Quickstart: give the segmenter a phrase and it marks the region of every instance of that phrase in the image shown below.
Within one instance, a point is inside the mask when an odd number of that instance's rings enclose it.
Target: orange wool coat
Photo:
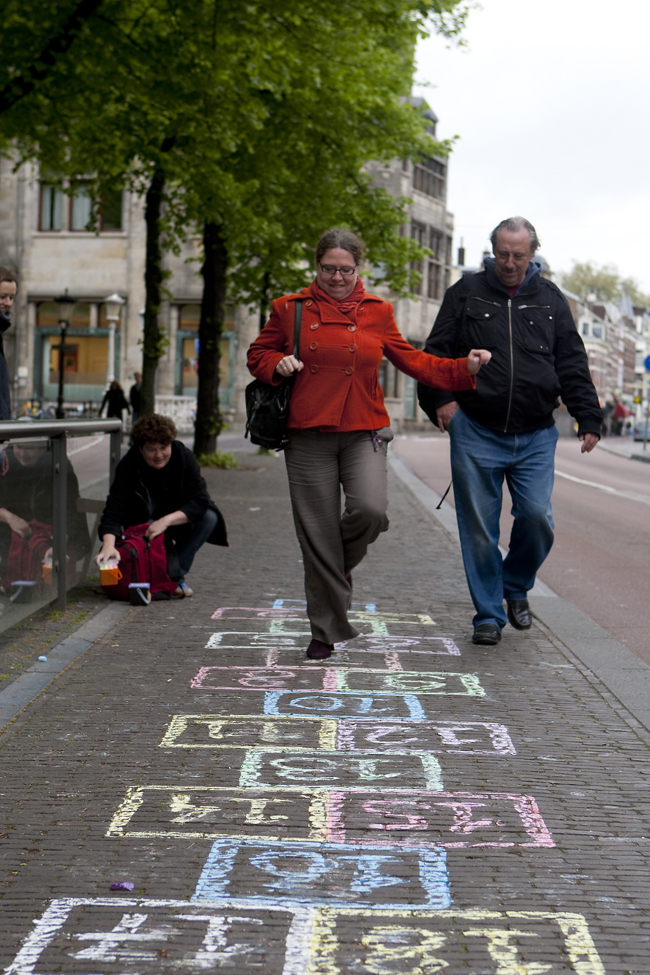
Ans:
[[[270,384],[279,384],[283,378],[274,370],[282,358],[293,353],[294,301],[303,298],[303,307],[300,342],[300,356],[305,368],[296,376],[291,396],[288,426],[295,429],[317,428],[325,432],[342,432],[379,429],[390,424],[378,375],[383,355],[398,369],[424,384],[446,390],[470,390],[475,388],[475,378],[469,374],[467,359],[441,359],[415,349],[402,337],[396,325],[392,304],[367,293],[351,313],[344,314],[330,303],[316,300],[308,288],[300,294],[287,295],[273,301],[270,320],[248,350],[248,368],[255,378]]]

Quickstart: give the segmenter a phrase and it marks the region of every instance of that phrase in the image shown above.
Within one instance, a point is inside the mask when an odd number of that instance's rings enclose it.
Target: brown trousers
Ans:
[[[347,613],[351,599],[351,587],[346,577],[365,557],[368,547],[389,525],[387,517],[387,441],[393,437],[387,427],[382,444],[373,443],[371,431],[357,431],[346,433],[323,433],[316,430],[291,431],[285,455],[295,527],[303,556],[307,609],[312,636],[329,645],[358,636],[358,631],[348,622]],[[341,514],[341,485],[345,496],[345,507]]]

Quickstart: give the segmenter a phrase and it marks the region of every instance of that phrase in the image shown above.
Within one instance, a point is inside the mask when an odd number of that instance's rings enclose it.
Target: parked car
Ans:
[[[650,441],[650,418],[635,422],[634,433],[634,441],[643,441],[645,440]]]

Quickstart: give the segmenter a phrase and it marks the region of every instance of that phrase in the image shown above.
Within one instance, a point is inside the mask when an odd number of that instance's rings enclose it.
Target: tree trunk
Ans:
[[[160,224],[165,176],[162,168],[156,167],[146,195],[145,218],[146,228],[145,301],[141,397],[140,402],[140,415],[154,412],[155,396],[155,380],[158,363],[164,351],[164,336],[160,329],[159,316],[163,276],[160,240]]]
[[[204,282],[199,329],[198,385],[194,451],[196,456],[216,451],[217,439],[223,425],[223,419],[219,404],[220,361],[220,343],[225,314],[226,286],[226,275],[228,264],[228,253],[222,234],[222,227],[218,224],[206,222],[204,226],[204,261],[201,271]]]
[[[263,280],[262,296],[260,301],[259,320],[259,330],[261,332],[267,322],[268,310],[269,307],[268,294],[270,286],[270,274],[268,271],[264,273]]]

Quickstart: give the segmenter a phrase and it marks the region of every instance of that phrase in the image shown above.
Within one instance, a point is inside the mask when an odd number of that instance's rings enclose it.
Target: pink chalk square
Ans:
[[[491,847],[551,848],[555,844],[532,796],[501,793],[429,792],[405,792],[401,794],[355,793],[332,790],[329,795],[328,816],[328,841],[351,844],[384,845],[389,841],[397,846],[427,848],[436,846],[448,848]]]

